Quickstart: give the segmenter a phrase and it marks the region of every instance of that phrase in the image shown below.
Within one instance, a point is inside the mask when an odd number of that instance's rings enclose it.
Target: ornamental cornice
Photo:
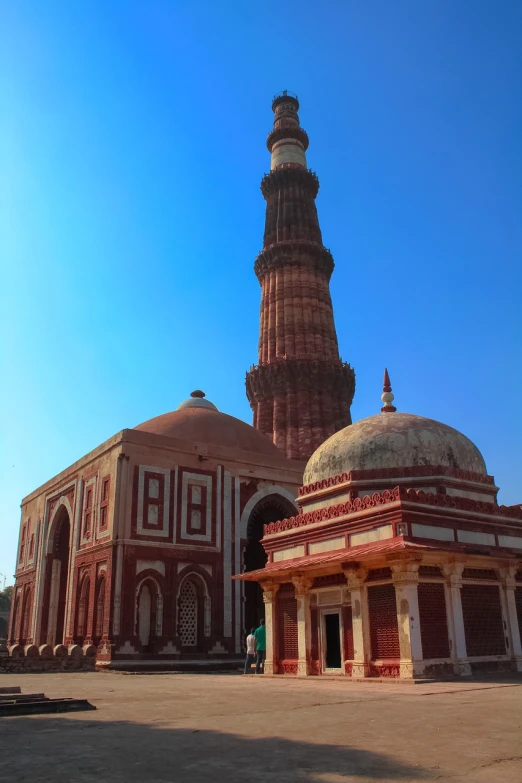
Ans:
[[[276,142],[286,139],[295,139],[301,143],[305,151],[306,151],[309,145],[309,140],[308,135],[304,129],[297,125],[293,124],[286,124],[282,123],[269,132],[267,139],[267,147],[269,152],[272,153],[272,148]]]
[[[260,283],[267,272],[283,268],[289,265],[295,265],[311,267],[321,271],[329,281],[334,269],[334,260],[329,250],[316,242],[309,240],[284,240],[266,247],[259,253],[254,264],[254,271]]]
[[[253,366],[246,376],[247,395],[250,401],[270,400],[279,394],[302,391],[320,391],[325,390],[334,395],[341,397],[348,407],[351,403],[355,389],[355,374],[350,365],[339,360],[324,360],[317,358],[297,358],[284,358],[265,364]]]
[[[315,199],[319,189],[319,182],[316,174],[310,170],[297,166],[285,166],[274,170],[264,176],[261,183],[261,191],[266,200],[269,196],[283,188],[299,185],[309,190],[311,196]]]
[[[313,523],[330,520],[339,517],[373,508],[394,502],[407,502],[421,504],[427,506],[461,510],[493,516],[501,516],[522,519],[522,510],[515,507],[497,506],[497,504],[460,497],[428,493],[421,490],[409,489],[398,486],[393,489],[366,496],[301,514],[284,520],[274,522],[264,526],[264,535],[282,532]]]
[[[386,490],[382,493],[375,493],[374,495],[347,501],[339,504],[298,515],[289,518],[264,525],[264,532],[265,536],[290,530],[310,524],[333,519],[361,511],[399,501],[400,497],[400,490],[397,486],[394,490]]]
[[[299,488],[299,496],[305,496],[314,492],[348,482],[377,479],[412,478],[424,477],[428,478],[449,477],[474,483],[487,484],[494,487],[494,477],[454,468],[447,466],[433,466],[425,465],[400,468],[385,468],[361,470],[356,470],[341,474],[305,485]],[[505,509],[517,509],[517,506],[501,506]],[[520,519],[522,518],[522,507]]]

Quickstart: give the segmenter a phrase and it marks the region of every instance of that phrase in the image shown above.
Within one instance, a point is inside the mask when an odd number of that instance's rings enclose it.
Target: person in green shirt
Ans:
[[[260,674],[262,668],[264,674],[264,666],[266,655],[266,635],[265,620],[261,618],[259,627],[254,631],[254,635],[256,642],[256,668],[255,670],[256,674]]]

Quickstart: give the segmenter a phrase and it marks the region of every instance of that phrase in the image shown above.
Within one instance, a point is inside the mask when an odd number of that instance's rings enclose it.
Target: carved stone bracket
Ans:
[[[295,593],[296,597],[300,596],[304,596],[308,595],[311,588],[313,584],[313,579],[309,577],[301,575],[298,575],[292,578],[292,582],[295,588]]]

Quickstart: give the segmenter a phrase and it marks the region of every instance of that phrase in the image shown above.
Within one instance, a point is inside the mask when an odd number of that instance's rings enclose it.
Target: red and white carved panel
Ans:
[[[181,542],[196,541],[211,544],[215,544],[212,522],[212,476],[184,471],[182,475],[181,490]]]
[[[109,523],[110,501],[110,485],[111,481],[110,474],[102,477],[100,481],[97,518],[96,535],[96,539],[101,539],[109,535]]]
[[[83,504],[81,524],[81,545],[85,545],[92,541],[95,534],[96,514],[96,509],[97,505],[96,501],[97,475],[93,475],[85,481],[83,496]]]
[[[140,466],[138,478],[137,527],[137,534],[161,538],[169,538],[170,485],[170,470],[157,467],[145,466]]]

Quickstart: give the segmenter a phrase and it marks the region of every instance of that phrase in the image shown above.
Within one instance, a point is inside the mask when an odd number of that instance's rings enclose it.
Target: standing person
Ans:
[[[261,618],[259,627],[254,631],[254,635],[256,644],[256,674],[260,674],[261,668],[262,666],[264,674],[264,666],[266,655],[266,635],[265,620]]]
[[[247,648],[246,657],[244,668],[244,675],[251,671],[250,670],[252,665],[255,661],[256,657],[255,653],[256,649],[255,628],[252,628],[249,634],[246,639],[246,644]]]

